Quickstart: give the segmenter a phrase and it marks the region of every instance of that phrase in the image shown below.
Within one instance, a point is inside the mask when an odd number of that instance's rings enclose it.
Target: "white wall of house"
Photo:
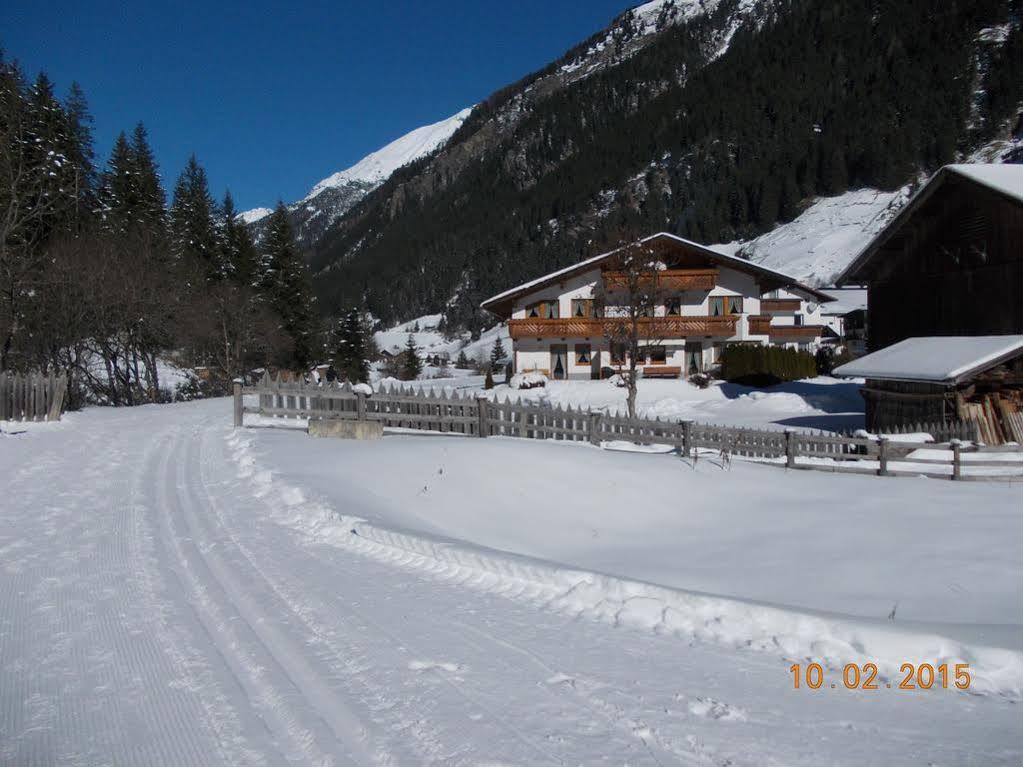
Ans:
[[[515,301],[512,315],[512,319],[521,319],[526,317],[527,307],[539,301],[558,300],[559,304],[559,317],[566,318],[571,316],[571,299],[582,299],[593,298],[596,285],[601,278],[600,268],[595,269],[567,278],[563,282],[545,287]]]
[[[563,340],[559,338],[546,338],[538,340],[533,338],[521,338],[514,341],[515,372],[541,371],[550,377],[553,373],[552,346],[566,346],[567,378],[571,380],[589,380],[592,376],[592,360],[596,359],[597,363],[600,367],[610,366],[610,360],[607,340],[602,337],[568,337]],[[578,363],[580,347],[589,346],[591,363]]]

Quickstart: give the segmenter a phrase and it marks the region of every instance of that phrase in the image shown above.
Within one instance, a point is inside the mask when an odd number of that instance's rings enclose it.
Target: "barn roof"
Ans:
[[[836,280],[837,285],[863,284],[866,280],[869,265],[887,242],[898,233],[920,207],[940,188],[951,179],[965,179],[1005,196],[1018,203],[1023,203],[1023,165],[1013,164],[987,164],[977,163],[947,165],[938,170],[891,221],[871,240]]]
[[[838,376],[888,380],[956,384],[1018,355],[1023,354],[1023,335],[996,335],[992,336],[942,336],[909,338],[836,368],[833,373]]]
[[[665,240],[688,248],[711,260],[741,271],[767,278],[777,285],[802,294],[809,300],[825,303],[834,300],[823,292],[799,282],[790,276],[739,257],[727,254],[667,232],[662,232],[640,239],[641,244],[657,240]],[[510,315],[512,303],[516,298],[590,269],[612,258],[624,248],[617,248],[519,285],[489,298],[481,303],[481,307],[496,314]]]

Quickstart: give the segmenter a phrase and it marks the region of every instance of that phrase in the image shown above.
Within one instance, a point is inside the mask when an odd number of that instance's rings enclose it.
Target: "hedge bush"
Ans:
[[[782,382],[815,377],[817,373],[817,363],[814,355],[808,352],[774,346],[751,344],[730,344],[724,350],[721,362],[722,378],[730,382],[754,386],[766,386]]]

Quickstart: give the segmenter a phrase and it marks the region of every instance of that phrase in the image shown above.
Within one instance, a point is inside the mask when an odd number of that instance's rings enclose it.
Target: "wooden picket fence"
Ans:
[[[60,419],[67,388],[67,380],[64,374],[49,374],[0,372],[0,421],[56,421]]]
[[[487,398],[402,386],[384,387],[368,395],[347,384],[288,383],[266,377],[256,386],[234,385],[234,425],[243,426],[245,413],[277,419],[332,418],[381,421],[384,427],[477,437],[501,436],[528,439],[587,442],[596,445],[619,441],[645,445],[662,445],[695,460],[711,451],[727,459],[734,457],[770,462],[789,468],[889,476],[935,474],[953,479],[1023,479],[1023,451],[1018,447],[989,448],[977,445],[961,445],[959,440],[972,440],[972,425],[914,426],[911,432],[940,433],[944,440],[930,443],[899,441],[898,435],[878,438],[834,433],[730,427],[682,421],[640,419],[579,408],[543,405],[533,402],[491,401]],[[257,399],[258,405],[244,405],[244,397]],[[993,469],[997,472],[977,473],[968,469]],[[929,451],[926,458],[914,455],[923,449]]]

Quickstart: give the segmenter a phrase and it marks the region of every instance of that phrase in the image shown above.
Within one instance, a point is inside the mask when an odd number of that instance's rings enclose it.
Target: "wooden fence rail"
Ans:
[[[67,384],[66,375],[0,372],[0,421],[55,421],[60,420]]]
[[[368,387],[334,384],[285,383],[265,377],[256,387],[235,386],[235,426],[242,426],[246,413],[285,419],[308,418],[337,418],[381,421],[385,427],[455,434],[473,437],[505,436],[529,439],[588,442],[596,445],[617,441],[649,445],[663,445],[684,456],[698,457],[701,451],[770,462],[790,468],[890,476],[930,474],[956,479],[1023,479],[1023,448],[1013,447],[992,448],[961,444],[959,434],[971,434],[971,424],[927,428],[924,424],[915,425],[913,432],[942,433],[947,441],[927,443],[899,440],[899,434],[880,437],[816,433],[721,426],[685,421],[637,419],[579,408],[544,405],[532,402],[491,401],[487,398],[406,387],[384,387],[371,394]],[[244,405],[245,398],[258,400],[257,406]]]

